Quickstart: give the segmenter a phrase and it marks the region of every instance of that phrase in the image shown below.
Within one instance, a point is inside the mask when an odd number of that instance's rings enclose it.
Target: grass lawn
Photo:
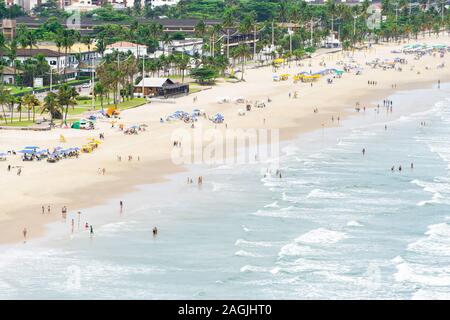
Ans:
[[[74,108],[70,107],[69,107],[68,111],[68,115],[78,115],[83,113],[87,111],[90,111],[90,106],[82,107],[84,106],[75,106]]]
[[[133,98],[135,99],[127,100],[118,104],[118,108],[121,110],[125,110],[137,107],[147,103],[146,99],[144,98]],[[89,104],[83,105],[79,104],[73,108],[69,107],[68,114],[68,116],[79,115],[84,113],[85,112],[89,111],[93,111],[91,107],[90,101],[85,101],[90,103]],[[104,103],[104,109],[106,110],[108,107],[113,106],[112,99],[110,104],[107,104],[105,100]],[[95,105],[95,110],[101,110],[101,104]],[[84,101],[79,101],[82,102],[86,102]]]
[[[5,85],[6,88],[10,89],[10,93],[14,95],[14,94],[25,93],[30,92],[31,93],[33,89],[30,87],[22,87],[11,85]],[[70,80],[66,82],[69,85],[80,85],[81,83],[85,83],[89,81],[87,80]],[[48,89],[51,87],[47,86],[45,86],[43,87],[35,88],[35,90],[44,89]],[[55,87],[58,84],[54,84]]]
[[[10,92],[12,95],[20,93],[30,92],[33,90],[27,87],[22,87],[22,88],[17,86],[9,85],[5,85],[5,88],[10,90]]]
[[[69,107],[68,114],[68,121],[73,122],[79,120],[81,115],[85,112],[90,110],[90,105],[85,107],[78,105],[74,108]],[[135,98],[128,101],[121,102],[118,106],[120,110],[125,110],[137,107],[147,103],[146,98]],[[35,123],[31,120],[26,119],[21,121],[17,118],[13,118],[13,122],[11,124],[8,117],[8,123],[5,123],[4,120],[0,120],[0,126],[21,127],[26,127],[31,126]],[[59,124],[61,120],[55,119],[55,124]],[[107,109],[108,105],[104,103],[104,108]],[[99,106],[96,110],[100,110]]]
[[[31,120],[23,120],[19,122],[19,121],[14,119],[12,123],[11,124],[8,120],[8,123],[4,123],[4,121],[0,122],[0,126],[17,127],[26,127],[31,126],[35,123]]]
[[[148,102],[146,100],[145,98],[134,98],[132,99],[127,101],[127,100],[118,104],[118,108],[121,110],[124,110],[134,108],[142,105]]]
[[[91,107],[92,103],[92,99],[88,100],[77,100],[77,104],[78,106]],[[94,100],[94,105],[96,109],[99,108],[101,108],[101,100],[98,98],[96,98],[95,102]],[[109,101],[105,98],[104,97],[103,102],[104,107],[108,105],[109,103],[113,103],[113,99],[110,99]]]

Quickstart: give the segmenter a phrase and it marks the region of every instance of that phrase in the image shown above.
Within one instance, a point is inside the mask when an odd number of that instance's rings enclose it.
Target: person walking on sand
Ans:
[[[365,156],[366,151],[364,147],[362,150],[362,155]]]
[[[81,211],[78,211],[77,216],[78,214],[78,229],[80,229],[80,225],[81,219],[80,221],[81,217]]]
[[[47,213],[50,214],[51,212],[51,207],[49,204],[47,208]]]
[[[72,219],[71,222],[71,233],[74,233],[74,219]]]
[[[120,208],[121,213],[123,210],[123,202],[122,200],[119,202]]]
[[[24,239],[24,243],[26,243],[27,237],[27,230],[25,227],[22,232]]]
[[[155,226],[152,231],[154,237],[157,235],[158,231],[157,227]]]
[[[90,226],[90,236],[92,237],[94,234],[93,226],[91,224]]]
[[[414,165],[411,161],[411,166],[410,164],[411,169],[414,169]]]
[[[45,214],[45,208],[46,207],[42,206],[42,214]]]

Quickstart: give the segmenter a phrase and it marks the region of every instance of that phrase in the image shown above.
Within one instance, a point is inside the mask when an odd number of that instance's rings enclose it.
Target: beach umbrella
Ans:
[[[34,150],[26,149],[18,151],[21,153],[27,154],[31,154],[35,153]]]

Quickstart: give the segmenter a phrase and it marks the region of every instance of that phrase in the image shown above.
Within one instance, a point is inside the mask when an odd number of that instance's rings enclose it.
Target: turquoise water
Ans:
[[[141,187],[139,191],[123,196],[125,207],[123,214],[119,212],[117,198],[101,206],[83,210],[81,224],[88,221],[96,227],[93,239],[76,222],[74,235],[70,236],[70,226],[61,222],[50,226],[50,237],[23,245],[2,247],[0,253],[0,298],[45,298],[208,299],[224,298],[237,299],[369,299],[450,298],[450,98],[450,85],[439,90],[435,88],[395,94],[390,99],[394,101],[394,112],[367,110],[364,114],[345,121],[341,127],[311,133],[283,144],[280,162],[283,178],[264,177],[268,164],[261,164],[192,168],[191,176],[201,174],[206,178],[202,188],[185,184],[187,174],[174,175],[169,183]],[[160,234],[155,239],[150,231],[157,224]],[[403,165],[403,172],[389,170],[393,166]],[[364,157],[361,152],[364,147],[367,151]]]

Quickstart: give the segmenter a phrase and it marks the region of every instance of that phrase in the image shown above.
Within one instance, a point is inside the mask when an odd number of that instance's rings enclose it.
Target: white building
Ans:
[[[183,40],[172,40],[169,44],[164,44],[161,40],[159,43],[159,48],[165,52],[165,54],[169,54],[175,52],[181,52],[185,53],[189,55],[193,55],[197,53],[202,56],[203,48],[203,39],[199,38],[186,38]]]
[[[33,58],[39,54],[43,55],[45,59],[49,65],[52,69],[57,69],[59,64],[59,69],[69,68],[69,59],[64,53],[51,50],[47,49],[17,49],[17,55],[16,59],[23,63],[26,59]],[[7,59],[7,56],[3,57]]]
[[[338,38],[337,40],[337,34],[335,33],[331,33],[330,35],[325,38],[322,42],[322,47],[329,48],[337,48],[341,47],[341,43],[340,42]]]
[[[120,41],[109,45],[106,47],[105,54],[110,54],[117,51],[117,52],[121,52],[126,53],[130,52],[136,57],[147,56],[148,52],[146,47],[147,46],[134,43],[124,41]]]
[[[37,6],[43,3],[45,3],[48,1],[46,0],[14,0],[13,3],[16,4],[24,9],[25,12],[30,12]]]
[[[70,5],[64,7],[64,10],[68,12],[78,11],[83,12],[87,12],[99,8],[99,6],[92,4],[92,0],[77,0],[79,1],[73,0],[75,1],[71,1]]]
[[[150,0],[150,3],[152,8],[166,5],[168,6],[172,6],[177,4],[180,0]]]

